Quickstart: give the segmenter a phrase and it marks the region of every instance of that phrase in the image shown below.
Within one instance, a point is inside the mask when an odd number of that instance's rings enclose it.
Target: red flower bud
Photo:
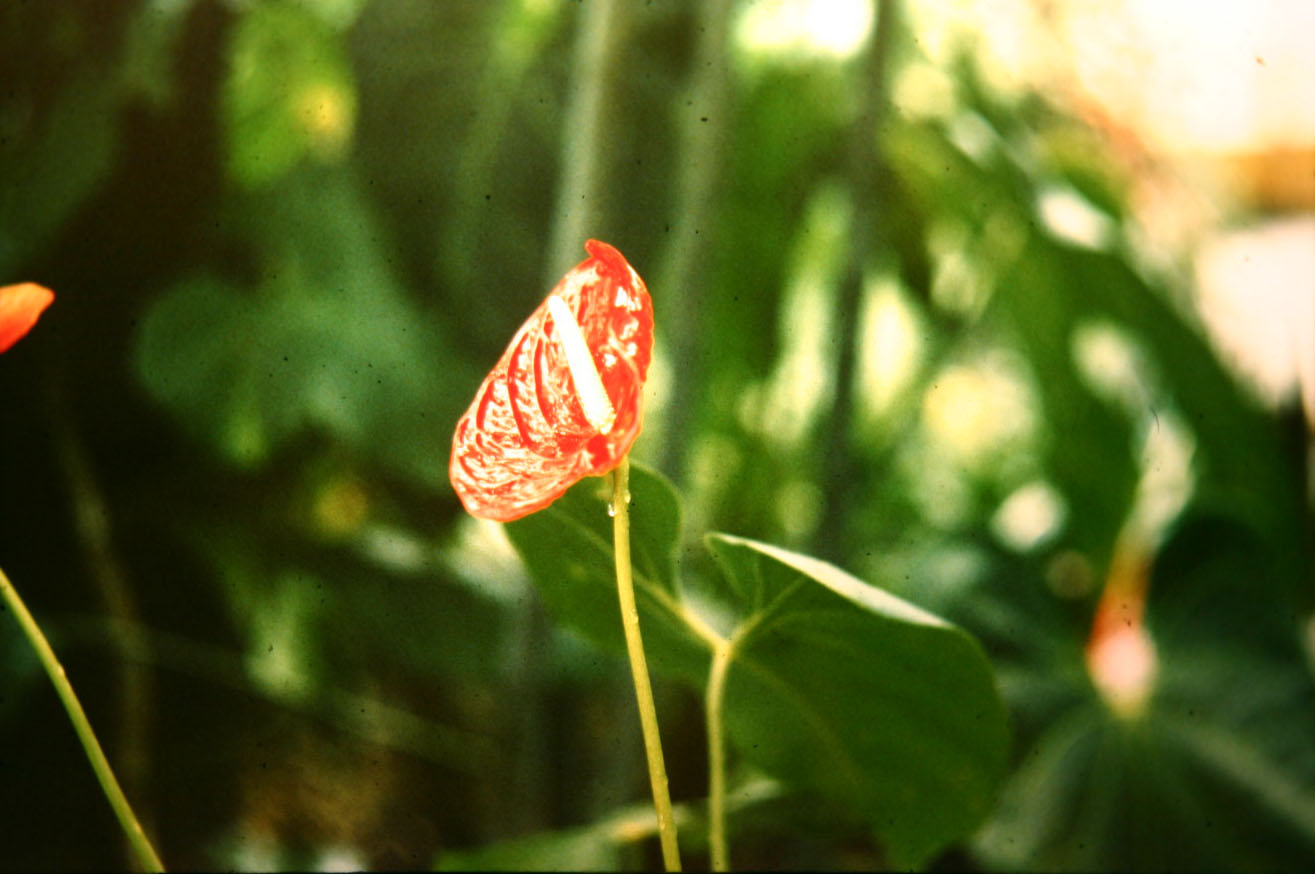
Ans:
[[[54,299],[54,294],[48,289],[34,283],[23,283],[0,287],[0,353],[6,351],[27,333]]]
[[[615,247],[592,239],[585,244],[590,257],[569,271],[517,332],[456,426],[450,465],[450,479],[465,508],[476,517],[508,522],[546,507],[582,477],[609,472],[626,454],[641,428],[641,392],[651,358],[653,322],[651,299],[642,280]]]

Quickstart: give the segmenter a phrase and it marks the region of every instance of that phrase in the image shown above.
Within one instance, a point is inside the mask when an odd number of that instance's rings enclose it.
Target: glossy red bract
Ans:
[[[477,517],[507,522],[544,508],[584,476],[602,474],[613,468],[627,452],[641,428],[641,393],[651,358],[653,326],[652,303],[643,281],[616,248],[592,239],[585,244],[590,257],[569,271],[548,296],[558,296],[577,320],[616,416],[606,434],[590,423],[585,414],[547,298],[523,324],[457,424],[450,463],[450,479],[466,510]]]
[[[0,287],[0,352],[4,352],[12,346],[30,330],[41,314],[54,299],[54,294],[48,289],[34,283],[23,283]]]

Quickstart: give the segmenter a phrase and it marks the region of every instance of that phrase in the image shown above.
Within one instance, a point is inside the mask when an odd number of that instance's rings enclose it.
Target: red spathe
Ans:
[[[523,324],[457,424],[450,463],[450,479],[466,510],[477,517],[508,522],[546,507],[582,477],[608,472],[626,455],[641,427],[641,394],[651,357],[653,338],[652,303],[643,281],[616,248],[592,239],[585,244],[590,256],[567,273],[549,295],[559,297],[577,320],[616,416],[605,434],[587,419],[567,363],[566,354],[546,299]]]
[[[31,329],[43,311],[50,305],[54,298],[53,292],[42,286],[30,282],[0,287],[0,353],[9,349]]]

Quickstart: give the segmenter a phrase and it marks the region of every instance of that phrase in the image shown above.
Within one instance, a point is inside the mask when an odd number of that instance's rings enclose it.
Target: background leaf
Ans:
[[[40,251],[104,181],[112,161],[117,138],[114,114],[123,91],[120,81],[104,69],[89,66],[76,73],[26,137],[0,135],[0,177],[7,181],[0,195],[0,274],[11,278],[20,264]]]
[[[992,866],[1061,869],[1144,869],[1168,866],[1190,870],[1298,870],[1315,847],[1315,755],[1308,740],[1315,728],[1315,690],[1292,617],[1254,593],[1272,582],[1273,563],[1257,539],[1238,526],[1215,518],[1194,517],[1177,531],[1155,567],[1146,619],[1157,653],[1158,673],[1146,711],[1129,719],[1110,710],[1076,671],[1071,703],[1051,720],[1007,788],[999,812],[978,843]]]
[[[247,466],[259,463],[291,437],[311,429],[330,433],[366,454],[431,482],[441,481],[448,440],[430,414],[458,402],[438,375],[445,342],[404,296],[376,247],[375,237],[351,180],[331,170],[303,176],[305,197],[288,201],[258,196],[241,208],[281,242],[260,255],[269,270],[259,288],[246,293],[225,280],[198,277],[181,285],[151,308],[142,326],[137,365],[145,387],[193,431],[231,459]],[[345,338],[340,329],[346,324],[356,326]]]
[[[319,16],[307,5],[274,0],[253,8],[240,22],[233,36],[224,105],[230,173],[244,186],[261,186],[283,175],[303,160],[333,161],[343,155],[352,136],[356,111],[356,97],[350,65],[339,35],[323,18],[350,17],[350,9]]]

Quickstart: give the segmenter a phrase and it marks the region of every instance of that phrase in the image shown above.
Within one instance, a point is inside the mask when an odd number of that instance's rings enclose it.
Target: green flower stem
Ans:
[[[638,705],[665,869],[671,871],[681,871],[676,831],[659,734],[656,712],[642,640],[632,578],[629,535],[629,517],[628,458],[623,458],[613,472],[612,506],[617,583],[622,620]]]
[[[722,715],[725,684],[728,668],[732,660],[733,643],[725,640],[715,648],[706,691],[705,700],[709,777],[708,816],[708,836],[711,867],[714,872],[729,872],[729,857],[725,826],[725,746]]]
[[[165,869],[125,797],[63,668],[46,638],[5,573],[0,568],[0,588],[6,604],[11,608],[46,672],[67,712],[99,782],[143,868],[150,872],[163,872]]]

